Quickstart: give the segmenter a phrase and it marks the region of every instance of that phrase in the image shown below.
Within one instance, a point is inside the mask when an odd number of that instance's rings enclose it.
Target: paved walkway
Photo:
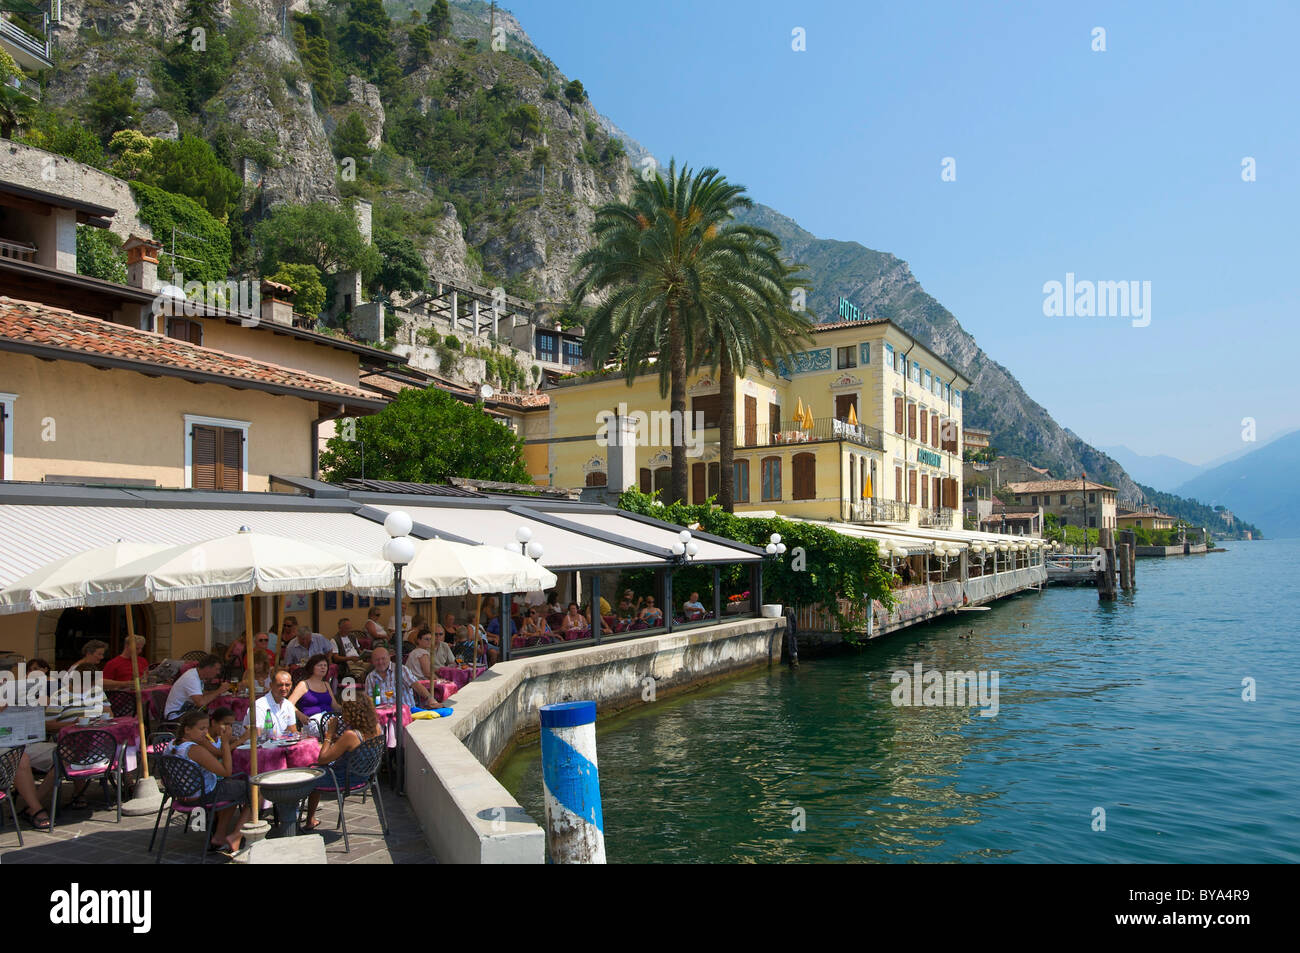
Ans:
[[[74,864],[154,863],[155,854],[147,851],[156,816],[123,817],[120,824],[115,821],[115,803],[105,807],[101,787],[95,783],[85,792],[92,809],[71,810],[62,802],[53,833],[39,832],[23,822],[24,847],[19,848],[8,806],[2,803],[5,824],[0,829],[0,865],[31,863]],[[389,823],[389,835],[383,836],[373,799],[353,797],[344,802],[352,851],[345,853],[342,832],[333,828],[337,820],[337,802],[323,800],[318,813],[328,864],[417,864],[435,862],[416,819],[405,799],[397,797],[386,784],[383,788],[383,803]],[[199,833],[185,831],[178,817],[174,817],[162,863],[199,863]],[[207,864],[231,863],[220,855],[208,854]],[[64,783],[64,803],[71,797],[72,784]]]

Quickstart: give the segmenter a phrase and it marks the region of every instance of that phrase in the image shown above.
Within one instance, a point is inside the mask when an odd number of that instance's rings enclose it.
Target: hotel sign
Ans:
[[[863,319],[860,309],[846,299],[841,296],[838,300],[838,314],[840,318],[851,321],[855,321]]]
[[[940,467],[942,463],[940,456],[936,453],[929,450],[918,447],[916,456],[918,462],[936,467]]]

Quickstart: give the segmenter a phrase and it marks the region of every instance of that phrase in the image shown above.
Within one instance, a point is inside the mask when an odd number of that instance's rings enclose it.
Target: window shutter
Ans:
[[[919,438],[921,443],[928,443],[928,415],[921,411],[920,418],[920,436]]]
[[[191,454],[191,485],[193,489],[210,490],[217,490],[217,451],[218,431],[210,427],[192,425],[191,430],[192,449]]]
[[[930,481],[928,475],[920,474],[920,501],[922,508],[929,508],[929,487]]]
[[[694,463],[692,467],[691,478],[692,476],[692,502],[697,505],[705,502],[706,496],[706,467],[704,463]]]
[[[649,468],[639,468],[639,475],[640,491],[647,494],[651,493],[653,489],[652,482],[652,475]]]
[[[908,470],[908,503],[914,505],[917,500],[917,472],[914,470]]]
[[[242,431],[232,429],[222,429],[220,433],[221,439],[221,459],[222,469],[218,489],[234,491],[243,490],[242,478],[244,451]]]
[[[755,397],[746,395],[744,399],[744,441],[746,446],[754,446],[757,442],[757,402]]]
[[[916,430],[917,424],[917,406],[913,404],[908,406],[907,410],[908,426],[908,435],[909,439],[915,439],[917,434]]]
[[[809,453],[800,453],[793,457],[794,480],[793,499],[812,499],[816,498],[815,475],[815,454]]]
[[[749,502],[749,462],[745,460],[736,460],[734,464],[734,502]]]
[[[904,431],[904,402],[902,397],[896,397],[894,400],[895,432],[901,435]]]
[[[692,416],[691,423],[693,428],[697,419],[693,416],[698,413],[703,415],[703,427],[706,429],[719,427],[720,423],[722,404],[720,395],[695,396],[692,400]]]
[[[903,472],[901,467],[895,467],[895,500],[903,500]]]
[[[939,419],[937,413],[931,413],[931,445],[936,449],[940,447],[940,432]]]

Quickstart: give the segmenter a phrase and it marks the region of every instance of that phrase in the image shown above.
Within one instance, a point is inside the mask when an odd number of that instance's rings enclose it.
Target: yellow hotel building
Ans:
[[[887,318],[821,324],[814,329],[812,344],[772,371],[750,369],[736,384],[735,512],[774,511],[787,516],[960,530],[962,397],[970,382]],[[670,491],[671,437],[653,424],[668,411],[668,401],[659,394],[657,373],[643,374],[629,387],[617,371],[604,376],[561,381],[550,392],[550,436],[528,440],[530,445],[546,444],[551,484],[562,486],[659,489],[666,502]],[[720,387],[708,372],[695,374],[686,387],[692,423],[704,421],[698,444],[688,439],[691,502],[699,503],[719,491]],[[649,416],[648,440],[624,452],[596,440],[603,421],[618,413]]]

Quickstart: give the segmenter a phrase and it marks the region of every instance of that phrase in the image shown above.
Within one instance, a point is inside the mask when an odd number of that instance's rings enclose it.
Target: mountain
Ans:
[[[1180,495],[1194,497],[1211,505],[1222,504],[1244,519],[1257,524],[1271,537],[1300,537],[1300,495],[1294,477],[1300,466],[1300,431],[1294,431],[1239,458],[1214,468],[1193,478],[1178,489]]]
[[[992,443],[1002,453],[1023,458],[1048,469],[1057,477],[1077,476],[1082,472],[1116,487],[1122,500],[1141,501],[1145,495],[1121,464],[1058,424],[1042,406],[1030,398],[1010,371],[988,356],[948,310],[924,290],[905,262],[891,254],[867,248],[859,243],[818,238],[789,218],[768,207],[757,204],[742,219],[776,233],[789,259],[804,264],[810,285],[808,307],[821,321],[836,320],[839,296],[853,301],[870,316],[889,318],[972,381],[964,407],[964,423],[992,431]]]
[[[1099,448],[1121,464],[1130,475],[1141,484],[1172,491],[1208,468],[1209,465],[1192,464],[1168,455],[1147,456],[1139,454],[1125,446]]]

